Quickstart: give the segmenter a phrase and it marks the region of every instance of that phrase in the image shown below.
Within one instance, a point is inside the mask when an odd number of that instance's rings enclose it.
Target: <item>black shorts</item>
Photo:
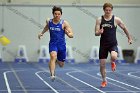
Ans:
[[[118,48],[117,45],[113,45],[115,46],[100,46],[99,53],[99,59],[107,59],[108,55],[108,52],[112,53],[111,52],[111,51],[115,51],[118,52]]]

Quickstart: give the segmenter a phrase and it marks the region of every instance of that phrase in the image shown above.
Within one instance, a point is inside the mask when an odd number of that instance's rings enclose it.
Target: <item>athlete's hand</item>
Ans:
[[[65,29],[65,31],[66,35],[70,38],[73,38],[73,33],[68,31],[68,30]]]
[[[44,35],[40,33],[38,35],[38,39],[41,39],[41,35],[42,36]]]
[[[99,32],[101,35],[104,31],[103,26],[99,31]]]
[[[128,43],[131,44],[132,44],[132,39],[128,39]]]

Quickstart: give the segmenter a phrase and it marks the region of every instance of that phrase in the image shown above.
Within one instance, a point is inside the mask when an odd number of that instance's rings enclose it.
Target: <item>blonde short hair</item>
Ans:
[[[110,7],[113,11],[113,5],[110,3],[106,3],[103,5],[103,9],[104,11],[106,7]]]

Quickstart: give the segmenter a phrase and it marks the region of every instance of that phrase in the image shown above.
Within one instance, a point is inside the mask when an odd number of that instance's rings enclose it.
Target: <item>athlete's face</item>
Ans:
[[[55,11],[53,15],[54,19],[56,20],[60,20],[61,16],[62,15],[60,11]]]
[[[112,8],[110,7],[106,7],[104,10],[105,15],[110,16],[112,13]]]

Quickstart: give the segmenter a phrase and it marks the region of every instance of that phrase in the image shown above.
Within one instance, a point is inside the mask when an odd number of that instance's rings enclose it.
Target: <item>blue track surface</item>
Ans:
[[[93,63],[74,64],[70,64],[66,63],[64,68],[61,68],[57,67],[56,70],[56,78],[54,82],[51,81],[48,66],[48,64],[42,63],[0,63],[0,93],[140,93],[140,65],[138,64],[117,64],[117,68],[116,72],[112,72],[110,66],[110,64],[107,64],[106,69],[107,67],[107,77],[108,83],[107,87],[103,88],[100,87],[101,79],[101,77],[99,71],[99,65],[91,64]]]

